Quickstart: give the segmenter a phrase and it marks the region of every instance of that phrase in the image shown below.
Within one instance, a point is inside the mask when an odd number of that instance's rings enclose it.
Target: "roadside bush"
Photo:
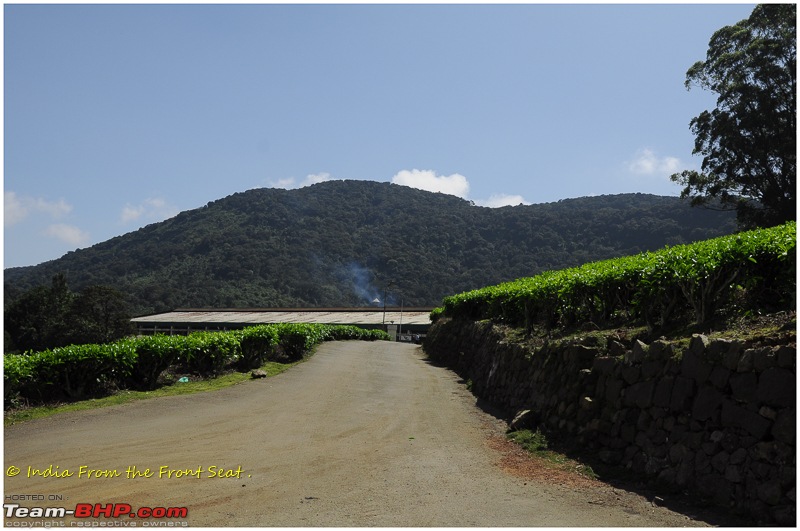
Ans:
[[[144,390],[151,390],[156,388],[158,384],[158,379],[162,372],[179,361],[186,348],[187,336],[170,336],[158,334],[157,335],[140,337],[135,340],[136,352],[136,360],[132,369],[130,381],[132,387]]]
[[[16,406],[23,402],[43,402],[66,399],[74,400],[106,394],[118,388],[153,389],[157,387],[159,375],[165,370],[172,368],[206,377],[217,375],[231,368],[245,371],[277,358],[280,353],[292,361],[302,359],[314,346],[323,341],[342,339],[388,340],[390,336],[381,330],[366,330],[351,326],[335,326],[312,324],[271,324],[224,332],[197,332],[184,336],[155,335],[123,340],[108,344],[75,345],[33,353],[4,355],[4,399],[6,408]]]
[[[134,341],[130,340],[123,340],[103,345],[92,344],[67,346],[34,354],[29,359],[31,384],[35,386],[39,398],[44,400],[53,399],[78,399],[103,395],[114,389],[123,387],[128,379],[135,362],[136,355]]]
[[[642,318],[649,326],[663,326],[675,321],[688,319],[704,324],[724,306],[732,301],[731,294],[736,291],[745,293],[745,299],[752,308],[766,307],[793,307],[796,293],[796,223],[790,222],[782,226],[751,231],[628,257],[589,263],[579,267],[556,271],[548,271],[536,276],[470,291],[443,299],[442,307],[431,312],[432,320],[442,316],[473,320],[490,319],[528,328],[540,323],[547,328],[587,321],[599,322],[611,320],[615,315]]]
[[[179,363],[180,367],[188,372],[204,376],[215,376],[219,374],[229,365],[233,365],[239,360],[241,351],[240,346],[240,335],[235,332],[194,332],[185,337],[186,341]]]
[[[265,362],[273,358],[279,339],[279,334],[277,328],[272,325],[261,325],[244,328],[240,333],[240,341],[241,357],[239,361],[239,369],[245,371],[259,367]]]

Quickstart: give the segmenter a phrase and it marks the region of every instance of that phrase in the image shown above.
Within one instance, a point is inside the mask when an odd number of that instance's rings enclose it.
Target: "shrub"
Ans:
[[[142,389],[154,389],[162,372],[171,367],[203,376],[214,376],[231,367],[248,370],[276,357],[280,351],[292,361],[301,359],[316,345],[323,341],[341,339],[363,339],[368,340],[389,339],[388,334],[381,330],[366,330],[353,326],[333,326],[314,324],[271,324],[224,332],[197,332],[184,336],[157,335],[117,341],[109,344],[74,345],[40,352],[23,354],[5,354],[4,359],[4,396],[7,407],[25,400],[42,402],[65,398],[74,399],[105,394],[116,388],[127,387]]]
[[[491,319],[529,328],[538,323],[550,327],[585,321],[607,321],[620,312],[630,316],[643,318],[649,325],[665,325],[681,314],[690,313],[696,323],[705,323],[724,305],[730,301],[731,289],[737,286],[747,291],[751,305],[792,305],[796,288],[795,276],[796,223],[792,222],[774,228],[751,231],[628,257],[589,263],[577,268],[545,272],[539,275],[446,297],[441,306],[431,313],[432,321],[442,316],[474,320]]]

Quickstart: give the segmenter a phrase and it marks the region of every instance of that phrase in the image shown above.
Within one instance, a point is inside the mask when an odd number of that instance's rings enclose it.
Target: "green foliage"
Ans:
[[[555,468],[579,473],[579,474],[590,478],[597,479],[597,475],[591,467],[587,465],[569,458],[565,455],[550,448],[550,444],[545,434],[539,429],[533,431],[526,429],[508,433],[507,438],[518,444],[527,451],[542,459],[551,466]]]
[[[492,319],[530,328],[537,323],[549,327],[587,321],[607,321],[619,313],[632,317],[642,317],[650,324],[666,325],[677,312],[690,310],[696,323],[704,323],[726,302],[733,286],[740,286],[750,294],[750,303],[755,307],[792,304],[795,291],[795,275],[796,223],[790,222],[782,226],[737,234],[617,259],[589,263],[580,267],[548,272],[535,276],[446,297],[441,308],[434,311],[432,315],[475,320]]]
[[[178,362],[179,370],[205,376],[216,376],[228,365],[237,362],[241,356],[240,334],[228,332],[196,332],[188,335]]]
[[[280,335],[278,330],[275,326],[269,325],[261,325],[244,328],[241,332],[240,340],[241,356],[239,364],[241,370],[247,370],[259,367],[267,360],[272,358],[275,348],[278,343]]]
[[[185,353],[187,341],[187,336],[171,336],[158,334],[151,336],[144,336],[136,339],[136,360],[131,371],[130,386],[134,388],[146,390],[155,389],[158,385],[158,377],[164,370],[177,363]]]
[[[508,438],[520,445],[528,451],[533,453],[549,449],[548,448],[548,442],[546,436],[539,430],[533,431],[525,429],[508,433]]]
[[[111,342],[132,333],[131,317],[123,295],[114,289],[102,286],[90,285],[77,294],[68,289],[65,274],[53,275],[50,287],[38,286],[20,294],[11,302],[7,304],[4,316],[6,352],[33,350],[44,350],[74,344]]]
[[[134,316],[191,307],[313,307],[366,306],[377,296],[382,300],[387,278],[396,284],[388,293],[390,305],[434,306],[447,295],[546,271],[729,234],[736,229],[734,214],[694,209],[678,198],[631,194],[565,200],[553,203],[493,209],[475,206],[459,198],[390,184],[360,181],[331,181],[296,190],[257,189],[235,194],[202,207],[40,265],[5,270],[7,301],[63,272],[74,290],[101,283],[125,294]]]
[[[702,172],[687,171],[671,176],[672,180],[684,186],[681,197],[689,197],[695,205],[710,204],[737,209],[739,222],[744,227],[773,226],[796,218],[796,6],[792,4],[763,4],[756,6],[749,18],[718,30],[711,38],[706,60],[695,63],[687,72],[686,87],[697,85],[718,94],[717,108],[711,112],[705,111],[691,121],[691,130],[696,135],[694,153],[703,155]]]
[[[286,356],[298,361],[323,340],[388,340],[390,336],[381,330],[367,330],[352,326],[344,326],[309,324],[276,324],[258,326],[227,332],[197,332],[184,336],[157,335],[121,340],[114,343],[75,345],[32,353],[4,355],[4,395],[7,407],[17,405],[22,399],[31,402],[44,402],[63,399],[72,400],[107,394],[116,389],[127,388],[148,390],[157,388],[159,375],[168,368],[205,377],[213,377],[231,368],[248,370],[275,356],[279,347]]]
[[[5,354],[4,359],[4,384],[16,393],[30,399],[47,400],[74,399],[105,394],[123,384],[128,378],[135,363],[136,357],[134,340],[122,340],[111,344],[100,345],[96,344],[72,345],[25,355]],[[5,369],[11,367],[11,372]]]

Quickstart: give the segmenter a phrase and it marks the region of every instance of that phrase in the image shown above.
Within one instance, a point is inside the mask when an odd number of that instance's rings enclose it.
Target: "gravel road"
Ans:
[[[22,423],[4,429],[5,503],[46,507],[120,503],[141,507],[187,507],[188,516],[175,522],[198,526],[459,526],[513,526],[536,527],[569,526],[703,526],[707,524],[653,504],[640,496],[596,482],[572,482],[543,475],[524,475],[509,469],[510,445],[502,443],[503,423],[476,407],[474,398],[451,371],[428,364],[418,346],[385,342],[332,342],[323,344],[309,360],[276,377],[249,381],[220,391],[149,400]],[[43,470],[49,466],[63,477],[28,476],[28,467]],[[63,501],[18,501],[28,495],[63,497]],[[107,471],[113,477],[86,477],[86,470]],[[149,468],[150,477],[127,477],[133,465],[142,474]],[[125,516],[116,522],[145,523]],[[9,477],[8,468],[19,467],[18,476]],[[7,515],[5,520],[32,520]]]

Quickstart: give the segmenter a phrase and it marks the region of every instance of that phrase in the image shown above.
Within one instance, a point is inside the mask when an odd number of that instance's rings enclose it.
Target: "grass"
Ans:
[[[524,430],[514,431],[507,434],[508,438],[518,444],[528,452],[537,457],[550,466],[557,469],[567,471],[573,471],[592,479],[597,479],[598,476],[591,467],[568,457],[561,453],[550,449],[548,440],[545,435],[538,429],[534,431],[526,429]]]
[[[4,412],[4,427],[25,421],[43,418],[62,413],[73,411],[79,411],[129,403],[140,400],[161,397],[183,395],[216,390],[235,385],[251,378],[249,373],[232,372],[218,377],[184,383],[175,383],[150,391],[140,391],[122,390],[110,396],[64,404],[59,404],[17,408]],[[281,373],[301,362],[287,363],[268,362],[260,368],[266,372],[269,378]]]

